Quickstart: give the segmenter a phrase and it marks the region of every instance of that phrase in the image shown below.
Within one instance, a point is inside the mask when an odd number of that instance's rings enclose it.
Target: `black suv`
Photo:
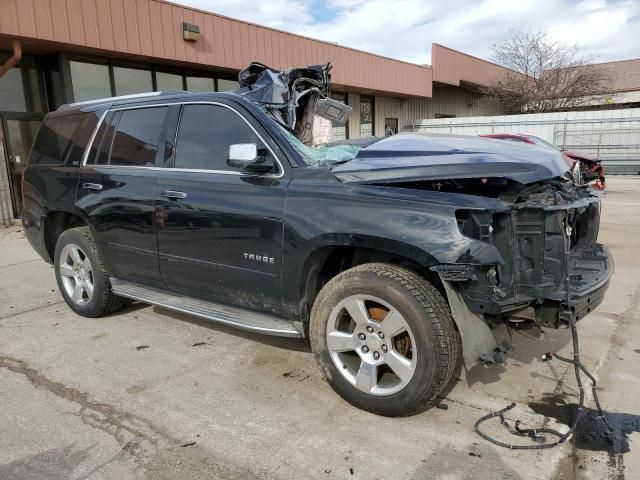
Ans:
[[[383,415],[408,415],[425,409],[450,381],[458,362],[499,361],[509,348],[494,338],[495,326],[517,322],[555,328],[589,313],[601,302],[614,269],[608,250],[597,242],[601,199],[591,189],[576,184],[559,152],[477,137],[433,137],[411,134],[315,146],[310,119],[344,116],[339,107],[321,102],[328,97],[327,69],[280,72],[256,66],[241,79],[242,88],[232,93],[162,92],[67,105],[47,115],[35,141],[25,175],[23,223],[29,242],[47,262],[54,264],[59,288],[70,308],[84,317],[110,315],[129,298],[264,334],[308,338],[330,386],[355,406]]]

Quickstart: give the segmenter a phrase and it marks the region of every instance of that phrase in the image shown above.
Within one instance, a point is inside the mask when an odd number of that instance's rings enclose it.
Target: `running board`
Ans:
[[[139,301],[182,313],[191,315],[245,330],[266,334],[285,337],[303,337],[302,329],[295,328],[295,323],[272,315],[264,314],[232,306],[218,304],[154,288],[115,278],[110,278],[112,292],[116,295]]]

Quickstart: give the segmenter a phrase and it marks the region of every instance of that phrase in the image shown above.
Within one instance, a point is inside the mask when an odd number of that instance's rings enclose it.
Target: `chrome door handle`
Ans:
[[[187,194],[184,192],[170,190],[166,190],[161,192],[161,195],[164,197],[175,200],[178,200],[187,198]]]
[[[83,189],[99,191],[103,189],[103,185],[98,183],[83,183],[82,187]]]

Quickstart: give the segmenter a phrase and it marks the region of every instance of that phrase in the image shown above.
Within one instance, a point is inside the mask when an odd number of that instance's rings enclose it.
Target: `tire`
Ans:
[[[339,274],[327,283],[319,293],[312,308],[309,330],[312,350],[323,371],[325,379],[337,393],[354,406],[383,416],[408,416],[424,411],[450,382],[460,359],[460,340],[446,301],[437,289],[422,277],[405,268],[383,263],[370,263],[355,267]],[[401,318],[407,328],[401,332]]]
[[[87,317],[98,317],[112,313],[121,308],[127,300],[112,293],[108,274],[99,256],[89,227],[78,227],[64,231],[57,240],[54,257],[55,274],[59,289],[64,299],[71,309],[78,314]]]

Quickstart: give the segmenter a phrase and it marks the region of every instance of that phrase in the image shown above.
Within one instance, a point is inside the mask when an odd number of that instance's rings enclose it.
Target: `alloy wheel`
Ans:
[[[410,382],[416,369],[417,359],[414,336],[406,320],[400,312],[391,305],[379,298],[368,295],[352,295],[342,300],[331,312],[327,326],[326,335],[327,347],[334,365],[346,380],[358,389],[368,394],[380,396],[393,394],[400,391]]]
[[[78,305],[85,305],[90,301],[94,290],[94,279],[92,267],[89,259],[85,252],[77,245],[73,244],[67,244],[61,252],[59,262],[59,271],[66,294],[72,301]]]

